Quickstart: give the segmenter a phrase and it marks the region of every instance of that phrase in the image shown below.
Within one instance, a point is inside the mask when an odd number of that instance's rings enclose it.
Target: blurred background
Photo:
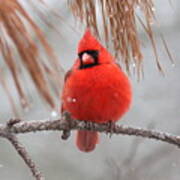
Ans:
[[[120,136],[113,135],[111,139],[106,134],[101,134],[101,140],[95,151],[86,154],[79,152],[74,143],[75,133],[66,141],[61,141],[59,132],[43,132],[39,133],[32,133],[18,136],[21,141],[26,147],[31,156],[39,167],[47,180],[57,180],[61,179],[72,180],[79,180],[83,179],[88,180],[94,179],[95,180],[158,180],[179,180],[180,174],[180,150],[174,146],[157,141],[134,137],[119,135]],[[164,76],[158,71],[155,62],[155,58],[150,43],[141,27],[139,33],[143,44],[144,64],[144,78],[139,83],[136,77],[130,77],[133,85],[134,98],[132,106],[130,110],[122,119],[119,124],[148,128],[179,135],[180,131],[180,85],[179,81],[180,75],[180,0],[155,0],[156,16],[159,24],[152,25],[156,35],[156,42],[160,60],[165,72]],[[63,68],[67,71],[72,65],[76,56],[76,50],[77,44],[83,33],[84,27],[76,22],[69,9],[66,0],[46,0],[50,8],[45,18],[57,28],[57,33],[43,25],[37,16],[24,0],[20,0],[33,18],[43,30],[48,40],[53,47]],[[33,178],[22,160],[11,146],[5,139],[0,139],[0,180],[32,180]],[[27,86],[29,96],[33,99],[33,104],[29,110],[21,114],[22,119],[29,120],[54,118],[52,112],[39,97],[34,87],[30,82]],[[3,89],[0,87],[0,123],[5,123],[9,118],[13,117],[10,104]],[[169,61],[167,54],[160,39],[160,32],[162,32],[168,44],[170,50],[175,60],[174,64]],[[5,77],[15,99],[17,99],[17,93],[8,72]],[[54,10],[58,11],[62,19],[51,15]],[[2,57],[0,63],[2,64]],[[42,56],[44,55],[42,50]]]

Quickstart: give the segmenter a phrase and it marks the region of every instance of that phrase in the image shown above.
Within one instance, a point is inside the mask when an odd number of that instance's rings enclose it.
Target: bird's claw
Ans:
[[[66,140],[70,137],[71,133],[70,128],[71,130],[71,128],[74,124],[72,119],[70,113],[66,112],[65,111],[62,115],[63,122],[64,120],[67,124],[67,129],[65,130],[63,130],[61,137],[61,139]]]
[[[94,123],[89,121],[83,121],[85,122],[85,126],[87,130],[94,130]]]
[[[63,140],[66,140],[70,137],[71,133],[71,131],[69,130],[64,130],[61,136],[62,141]]]
[[[113,133],[113,131],[115,127],[115,122],[111,121],[110,120],[107,124],[107,133],[109,133],[109,137],[111,138]]]

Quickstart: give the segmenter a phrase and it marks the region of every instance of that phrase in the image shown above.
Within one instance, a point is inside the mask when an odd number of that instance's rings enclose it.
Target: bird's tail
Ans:
[[[94,150],[98,141],[99,137],[98,139],[98,133],[94,131],[80,130],[77,133],[77,135],[76,144],[79,149],[80,150],[84,152],[90,152]]]

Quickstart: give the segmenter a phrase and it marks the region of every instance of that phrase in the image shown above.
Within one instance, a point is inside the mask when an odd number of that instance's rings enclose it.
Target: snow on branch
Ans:
[[[0,137],[5,138],[10,141],[10,142],[24,161],[28,167],[31,171],[36,180],[44,180],[44,178],[34,162],[29,155],[25,148],[19,141],[16,136],[16,135],[34,132],[47,131],[62,131],[62,139],[66,139],[70,136],[70,132],[73,130],[88,130],[101,132],[120,135],[120,134],[125,135],[129,135],[138,136],[151,139],[158,140],[174,145],[180,148],[180,136],[177,136],[169,134],[165,132],[161,132],[152,130],[121,125],[113,125],[109,123],[105,124],[100,124],[88,122],[83,121],[73,120],[68,113],[64,113],[63,117],[59,119],[55,120],[38,120],[24,121],[17,119],[12,119],[5,124],[6,125],[0,124]]]
[[[19,121],[21,122],[15,124],[10,127],[7,125],[0,125],[0,136],[6,138],[9,133],[16,134],[21,134],[33,132],[46,131],[68,131],[81,129],[82,130],[89,130],[108,133],[117,134],[138,136],[151,139],[158,140],[171,144],[176,145],[179,149],[180,147],[180,136],[172,135],[168,133],[151,130],[140,128],[133,127],[122,125],[115,125],[110,129],[108,124],[87,123],[87,122],[75,120],[72,120],[69,115],[68,116],[67,114],[65,118],[61,118],[57,120],[34,120],[26,122],[27,121]]]

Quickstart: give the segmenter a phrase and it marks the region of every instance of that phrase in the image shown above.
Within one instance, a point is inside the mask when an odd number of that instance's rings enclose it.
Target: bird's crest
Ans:
[[[98,51],[98,61],[100,64],[105,63],[109,63],[115,60],[114,59],[114,58],[108,51],[93,35],[89,29],[86,29],[86,30],[82,38],[79,43],[78,48],[78,54],[83,52],[86,51],[90,50],[94,50]]]
[[[82,38],[79,43],[78,48],[78,53],[80,53],[87,50],[100,50],[102,48],[104,47],[100,44],[100,43],[92,34],[90,30],[91,29],[87,29],[84,34]]]

